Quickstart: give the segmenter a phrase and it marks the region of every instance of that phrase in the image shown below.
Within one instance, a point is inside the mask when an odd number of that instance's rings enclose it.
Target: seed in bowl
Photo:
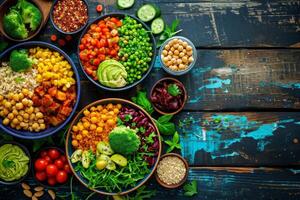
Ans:
[[[179,158],[175,156],[167,156],[160,161],[157,167],[157,174],[160,180],[166,184],[169,185],[173,185],[177,184],[184,179],[185,175],[186,175],[187,171],[186,167],[183,161]]]
[[[161,55],[161,58],[165,66],[174,71],[182,71],[188,69],[189,65],[194,61],[193,54],[193,48],[186,42],[180,39],[175,38],[167,43],[164,48]]]

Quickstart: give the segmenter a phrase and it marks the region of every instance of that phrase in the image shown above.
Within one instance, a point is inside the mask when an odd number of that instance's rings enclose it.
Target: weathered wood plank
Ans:
[[[289,166],[293,165],[300,166],[300,139],[299,135],[300,121],[300,113],[284,112],[279,113],[271,112],[237,112],[233,113],[183,112],[176,116],[175,122],[181,135],[182,155],[188,160],[190,165],[205,166]]]
[[[152,200],[171,199],[179,200],[188,199],[196,200],[209,199],[219,200],[230,199],[255,199],[300,199],[300,174],[298,169],[291,169],[279,168],[275,169],[265,168],[222,168],[193,168],[189,170],[188,181],[196,180],[197,184],[198,194],[191,198],[185,197],[183,189],[171,190],[165,189],[157,185],[156,181],[152,178],[147,184],[148,188],[157,190],[156,196],[151,198]],[[5,198],[0,198],[1,199],[25,199],[20,185],[8,187],[6,186],[0,188],[0,193],[5,194]],[[84,199],[91,193],[75,180],[74,180],[73,191],[82,199]],[[67,185],[56,190],[60,195],[70,194],[70,189]],[[91,199],[106,199],[102,196],[94,195]],[[33,185],[37,184],[30,178],[25,181]],[[51,199],[45,194],[40,200],[46,200]],[[70,196],[65,199],[71,199]]]
[[[271,50],[258,50],[245,49],[241,50],[198,50],[198,60],[193,70],[187,74],[178,78],[183,82],[187,89],[189,97],[184,110],[222,110],[253,109],[265,110],[276,109],[300,109],[300,103],[299,95],[300,87],[300,50],[275,49]],[[109,93],[96,88],[93,84],[89,83],[86,78],[82,75],[82,85],[83,89],[82,94],[81,107],[85,104],[104,97],[123,97],[128,98],[134,94],[134,88],[128,92],[118,93]],[[140,86],[145,88],[149,91],[155,82],[167,74],[160,68],[161,64],[157,62],[153,70]]]

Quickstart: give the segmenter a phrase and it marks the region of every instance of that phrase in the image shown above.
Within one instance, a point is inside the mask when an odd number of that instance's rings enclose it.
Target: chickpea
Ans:
[[[84,128],[88,129],[90,125],[90,123],[88,122],[84,122],[83,125]]]
[[[186,47],[187,51],[191,51],[192,49],[193,48],[189,45]]]
[[[76,140],[72,140],[72,145],[75,147],[79,146],[78,145],[78,141]]]
[[[14,118],[14,114],[13,113],[9,113],[7,116],[8,119],[12,120]]]
[[[177,59],[177,61],[176,61],[178,65],[182,63],[182,60],[181,59]]]
[[[22,103],[17,103],[16,105],[16,109],[19,110],[23,109],[24,107]]]
[[[29,90],[25,88],[21,90],[23,91],[22,92],[24,96],[28,96],[29,94]]]
[[[36,116],[35,115],[34,113],[31,113],[29,118],[30,120],[34,120]]]
[[[194,61],[194,58],[192,56],[188,58],[188,60],[190,63]]]
[[[18,94],[14,94],[12,97],[13,100],[18,101],[19,101],[19,95]]]
[[[1,102],[4,98],[1,94],[0,96],[0,100]]]
[[[183,46],[181,45],[180,46],[179,44],[178,49],[180,52],[183,50]]]
[[[15,125],[19,124],[19,120],[16,118],[15,117],[12,121],[12,124],[16,124]]]
[[[170,51],[174,52],[175,50],[175,48],[173,47],[171,47]]]
[[[188,45],[188,43],[187,42],[183,42],[182,45],[185,49]]]
[[[22,116],[26,113],[25,112],[24,110],[20,110],[19,114]]]
[[[188,56],[192,56],[193,54],[193,52],[192,51],[188,51],[187,54]]]
[[[9,124],[10,122],[11,121],[7,118],[5,118],[6,119],[3,119],[2,123],[4,124],[2,125],[6,125],[5,126]]]
[[[4,105],[6,108],[10,109],[12,106],[10,102],[6,101]]]
[[[29,114],[28,113],[24,113],[23,115],[24,119],[29,119]]]
[[[165,57],[162,59],[164,63],[167,63],[169,61],[168,57]]]
[[[178,49],[179,45],[177,42],[174,46],[175,49]]]
[[[187,68],[187,66],[183,64],[180,64],[179,67],[179,69],[183,70]]]
[[[15,128],[16,130],[20,130],[22,127],[19,125],[18,124]]]
[[[33,101],[32,100],[28,100],[28,105],[26,106],[30,107],[33,106]]]
[[[21,127],[25,127],[26,125],[26,123],[25,122],[21,122],[20,125]]]
[[[186,52],[186,48],[185,50],[184,48],[182,52],[185,54],[186,54],[187,50]]]
[[[168,61],[166,65],[169,66],[173,65],[172,64],[172,61]]]
[[[182,61],[183,63],[187,63],[188,61],[188,59],[185,55],[183,58],[182,56]]]
[[[46,125],[43,123],[41,124],[40,125],[40,129],[42,130],[46,129]]]
[[[35,130],[39,128],[39,124],[36,122],[35,121],[32,125],[32,129],[34,129]]]
[[[43,114],[41,112],[37,112],[36,115],[37,118],[39,119],[43,118]]]
[[[25,106],[27,106],[29,102],[28,103],[28,99],[24,98],[23,100],[22,98],[22,104]]]
[[[96,130],[97,126],[95,124],[91,124],[90,127],[90,129],[91,131]]]
[[[177,50],[175,50],[174,53],[174,55],[179,55],[179,51]]]
[[[78,126],[74,125],[72,128],[72,131],[77,132],[78,132],[79,128],[78,130]]]
[[[168,43],[166,46],[165,44],[165,49],[168,50],[170,49],[170,45]]]
[[[19,93],[18,97],[20,98],[18,99],[24,99],[24,94],[23,93]]]
[[[171,62],[173,63],[171,64],[176,64],[177,62],[176,58],[172,58]]]
[[[11,123],[11,125],[10,123],[11,128],[15,128],[16,126],[16,125]]]
[[[19,121],[20,122],[24,121],[23,120],[23,117],[20,115],[18,115],[17,118]]]
[[[12,100],[14,94],[11,92],[9,92],[7,96],[8,99]]]
[[[38,113],[40,111],[38,107],[35,107],[34,110],[35,113]]]
[[[88,135],[88,131],[87,130],[83,130],[82,133],[83,135],[87,136]]]
[[[34,110],[34,108],[32,107],[30,107],[26,109],[26,111],[28,114],[32,114]]]
[[[97,117],[92,117],[91,120],[92,123],[97,123],[98,120]]]
[[[177,66],[173,65],[172,64],[169,68],[174,71],[177,71],[178,70]]]
[[[167,50],[163,50],[162,53],[162,54],[166,56],[168,53],[168,51]]]
[[[82,135],[78,134],[76,137],[77,140],[81,140],[82,139]]]
[[[9,110],[5,108],[2,110],[2,115],[5,116],[9,114]]]
[[[103,129],[102,127],[97,127],[96,132],[98,133],[102,133]]]
[[[18,111],[15,109],[13,109],[12,114],[17,115],[18,115]]]
[[[44,123],[44,119],[38,119],[38,123],[40,124]]]

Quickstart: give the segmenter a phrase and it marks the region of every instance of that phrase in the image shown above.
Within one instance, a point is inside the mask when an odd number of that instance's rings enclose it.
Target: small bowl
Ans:
[[[33,163],[31,169],[32,173],[32,177],[33,175],[35,181],[40,185],[46,188],[51,188],[53,189],[59,187],[64,186],[68,184],[70,180],[71,174],[68,174],[68,179],[65,183],[61,184],[57,183],[56,185],[52,186],[51,186],[46,182],[48,181],[43,182],[39,181],[35,176],[35,172],[36,172],[34,168],[34,164],[37,159],[41,157],[39,156],[41,152],[45,150],[48,151],[50,149],[55,149],[59,151],[60,153],[66,157],[66,164],[68,164],[67,158],[68,159],[66,156],[66,153],[63,151],[64,150],[58,147],[49,147],[51,146],[43,148],[37,152],[35,157],[33,158],[32,163]]]
[[[6,141],[8,142],[4,142],[0,143],[0,148],[2,145],[9,144],[10,144],[18,146],[23,150],[28,157],[29,158],[28,169],[27,173],[21,178],[18,180],[8,182],[1,179],[0,180],[0,184],[7,185],[15,185],[21,182],[28,176],[30,172],[32,159],[31,158],[29,150],[23,145],[19,143],[12,141]]]
[[[44,24],[44,21],[46,17],[44,14],[43,10],[40,5],[41,4],[37,3],[37,0],[30,0],[29,2],[34,4],[41,12],[42,16],[42,20],[37,30],[33,31],[29,31],[28,37],[24,39],[17,39],[10,36],[5,32],[3,25],[3,18],[5,14],[9,11],[9,7],[10,8],[16,4],[17,4],[18,0],[7,0],[2,3],[0,7],[0,30],[3,35],[7,38],[12,41],[19,42],[27,41],[31,39],[37,35],[40,31],[42,28]]]
[[[193,43],[188,39],[184,37],[180,36],[175,36],[166,40],[161,46],[159,50],[159,52],[158,56],[161,63],[163,69],[168,73],[175,76],[179,76],[187,73],[193,68],[196,62],[197,58],[197,51]],[[180,39],[186,42],[191,46],[192,46],[193,54],[194,61],[191,63],[187,69],[180,71],[174,71],[167,67],[163,62],[161,58],[162,52],[164,48],[169,42],[170,41],[174,39]]]
[[[176,157],[182,160],[186,168],[186,173],[183,179],[178,183],[173,185],[169,185],[165,183],[161,180],[160,179],[158,176],[157,171],[155,172],[155,176],[158,183],[162,186],[166,188],[173,189],[180,187],[183,183],[184,184],[188,176],[189,171],[187,170],[189,170],[189,166],[187,162],[181,155],[174,153],[169,153],[162,155],[159,162],[164,158],[170,156]],[[158,164],[159,166],[159,163]]]
[[[187,92],[185,88],[183,83],[178,80],[174,78],[168,77],[164,78],[163,78],[157,81],[153,86],[150,93],[150,98],[151,100],[152,93],[153,93],[156,86],[160,83],[164,81],[170,81],[178,83],[180,85],[182,85],[183,90],[184,94],[184,98],[182,106],[177,110],[173,112],[169,112],[163,111],[156,107],[154,103],[152,103],[155,110],[159,113],[163,115],[174,115],[181,111],[184,107],[184,106],[187,101]]]
[[[89,20],[89,14],[87,20],[85,24],[75,31],[71,32],[66,32],[62,30],[54,23],[53,16],[53,12],[54,8],[58,1],[61,1],[59,0],[55,0],[51,8],[50,13],[50,20],[55,29],[59,32],[66,35],[71,35],[76,34],[83,30],[87,25]],[[87,13],[89,13],[89,9],[88,4],[86,0],[80,0],[84,2],[87,8]]]

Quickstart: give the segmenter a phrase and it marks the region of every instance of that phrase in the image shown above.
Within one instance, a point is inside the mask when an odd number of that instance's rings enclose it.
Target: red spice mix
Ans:
[[[87,6],[84,1],[80,0],[59,0],[54,7],[53,12],[53,20],[56,26],[60,29],[65,32],[73,32],[85,25],[88,19],[88,13]]]

